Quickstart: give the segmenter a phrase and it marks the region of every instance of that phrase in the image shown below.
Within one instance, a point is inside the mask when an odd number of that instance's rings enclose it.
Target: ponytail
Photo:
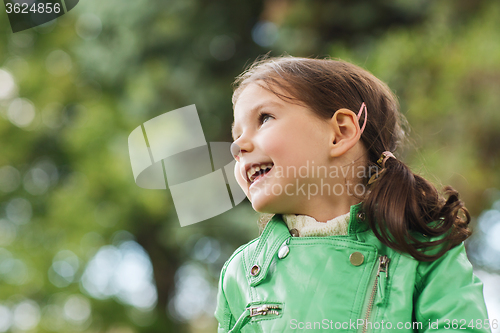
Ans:
[[[364,199],[363,205],[369,226],[380,241],[384,244],[396,250],[408,253],[419,261],[433,261],[439,258],[448,250],[464,241],[472,233],[468,226],[470,219],[470,214],[459,197],[458,192],[450,186],[445,186],[444,191],[448,198],[447,200],[440,196],[435,187],[429,182],[420,176],[415,174],[401,161],[394,158],[389,158],[385,161],[384,170],[370,187],[370,190]],[[436,236],[438,240],[420,240]],[[459,216],[460,211],[464,212],[465,218]],[[425,254],[431,250],[434,254]],[[434,249],[439,249],[435,254]]]

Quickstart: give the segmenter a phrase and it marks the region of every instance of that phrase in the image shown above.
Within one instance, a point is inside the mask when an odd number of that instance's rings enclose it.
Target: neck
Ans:
[[[319,200],[311,200],[305,205],[298,207],[297,211],[293,214],[306,215],[310,216],[319,222],[326,222],[335,218],[339,216],[350,212],[350,207],[361,202],[361,200],[355,197],[351,196],[339,196],[334,198],[336,202],[332,203],[331,198],[323,198],[324,199],[331,199],[329,200],[321,200],[322,198],[316,198]]]

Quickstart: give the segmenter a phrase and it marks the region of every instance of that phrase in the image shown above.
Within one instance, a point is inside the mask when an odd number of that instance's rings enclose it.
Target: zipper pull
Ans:
[[[282,310],[281,309],[280,305],[274,304],[266,304],[258,306],[252,307],[247,307],[238,319],[234,326],[228,333],[239,333],[242,328],[250,321],[251,317],[259,316],[274,315],[278,315],[280,314],[278,310]]]
[[[385,299],[386,288],[388,276],[388,268],[390,260],[386,255],[379,257],[379,265],[377,273],[378,285],[376,305],[378,305],[382,304]]]
[[[279,305],[260,305],[262,306],[255,307],[251,307],[249,308],[250,312],[250,317],[252,317],[262,315],[264,316],[269,314],[278,315],[279,315],[279,310],[281,309]]]

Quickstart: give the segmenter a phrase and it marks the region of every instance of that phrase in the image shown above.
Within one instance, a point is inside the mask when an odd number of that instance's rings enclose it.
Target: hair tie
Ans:
[[[392,157],[392,158],[396,159],[396,157],[389,151],[384,151],[381,155],[377,162],[384,170],[385,168],[385,163],[387,159]]]
[[[367,120],[367,108],[365,103],[363,102],[357,115],[357,119],[359,120],[361,116],[363,109],[365,110],[365,117],[363,125],[361,129],[361,134],[362,134],[365,128]]]
[[[384,173],[386,170],[385,165],[385,161],[386,163],[387,159],[392,158],[396,159],[396,157],[389,151],[384,151],[381,155],[379,159],[377,160],[377,164],[382,167],[382,170],[381,171],[376,173],[371,176],[368,182],[368,186],[369,185],[376,181],[380,175]]]

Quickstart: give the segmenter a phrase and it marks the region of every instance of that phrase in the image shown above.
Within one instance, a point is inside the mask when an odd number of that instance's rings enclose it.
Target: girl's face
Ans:
[[[312,184],[321,185],[322,181],[313,171],[320,166],[330,165],[332,158],[329,153],[330,149],[330,140],[334,140],[328,121],[318,118],[308,107],[287,103],[268,90],[263,88],[256,83],[250,83],[241,93],[234,107],[234,117],[233,138],[241,150],[236,158],[235,175],[238,182],[251,202],[254,209],[259,212],[288,214],[300,212],[307,205],[318,197],[311,194],[314,188]],[[257,166],[265,169],[271,167],[270,171],[258,177],[252,168]]]

